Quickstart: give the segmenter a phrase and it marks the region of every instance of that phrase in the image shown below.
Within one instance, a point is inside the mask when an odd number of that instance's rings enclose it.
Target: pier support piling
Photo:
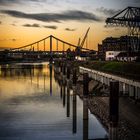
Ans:
[[[118,140],[117,129],[118,125],[119,113],[119,82],[117,81],[111,81],[110,84],[110,91],[109,106],[109,114],[110,128],[109,133],[110,131],[110,140]]]
[[[88,73],[84,73],[83,76],[83,95],[86,96],[89,94],[89,89],[88,91],[89,84],[89,80]]]
[[[67,66],[67,79],[70,79],[70,66]]]
[[[77,72],[75,68],[73,71],[73,85],[76,85],[77,79]]]
[[[67,64],[63,63],[63,75],[66,75],[66,65]]]

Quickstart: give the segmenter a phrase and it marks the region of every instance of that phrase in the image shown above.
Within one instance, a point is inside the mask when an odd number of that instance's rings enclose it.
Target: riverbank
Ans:
[[[118,139],[121,140],[139,140],[140,138],[140,128],[139,130],[140,124],[140,119],[139,121],[140,115],[140,109],[139,111],[140,104],[135,104],[135,102],[130,99],[126,97],[121,97],[119,100],[119,117],[118,134]],[[97,97],[90,95],[88,97],[88,106],[91,112],[92,113],[99,118],[99,119],[105,128],[109,131],[109,97]],[[76,86],[76,92],[82,99],[83,97],[83,84],[82,86],[81,82],[78,82]],[[89,91],[90,91],[96,86],[97,82],[92,80],[91,80],[89,84],[89,85],[92,85],[92,87],[90,86]]]
[[[139,130],[140,124],[140,119],[139,121],[140,116],[140,112],[139,107],[140,109],[140,105],[139,103],[135,104],[134,100],[133,100],[128,97],[120,97],[119,102],[119,116],[118,135],[118,139],[121,140],[134,140],[132,139],[139,140],[140,138],[140,128]],[[94,95],[90,94],[88,97],[88,106],[91,112],[92,113],[97,116],[103,125],[109,132],[109,97],[95,97]],[[83,98],[83,88],[82,79],[83,81],[82,74],[81,76],[79,72],[78,75],[78,79],[75,92],[82,98]],[[77,70],[79,66],[82,66],[90,68],[94,66],[90,65],[89,65],[91,62],[69,62],[71,68],[77,68]],[[97,81],[91,80],[89,83],[89,91],[95,92],[97,88],[97,87],[101,87],[99,83]],[[99,66],[101,62],[97,62],[98,64],[96,65],[95,62],[92,62],[96,66],[98,65]],[[139,67],[139,65],[137,68],[138,71]],[[130,72],[133,68],[131,70],[127,70]],[[139,75],[139,73],[135,73],[138,75]],[[133,67],[135,65],[134,63]],[[101,69],[99,67],[97,68]],[[138,65],[140,64],[135,64]],[[102,87],[100,90],[101,91]],[[112,63],[111,61],[110,63]]]
[[[79,66],[82,66],[88,68],[97,70],[103,72],[116,75],[126,78],[135,80],[140,81],[140,63],[124,62],[107,61],[69,61],[66,63],[70,65],[74,68],[77,68],[77,70]]]

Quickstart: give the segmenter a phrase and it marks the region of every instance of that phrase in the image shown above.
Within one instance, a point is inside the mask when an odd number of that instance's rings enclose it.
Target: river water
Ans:
[[[92,114],[91,114],[86,105],[86,100],[83,107],[83,102],[73,91],[73,90],[66,86],[60,85],[54,77],[54,67],[46,63],[40,63],[28,64],[20,63],[16,64],[4,65],[0,66],[0,140],[84,140],[100,138],[107,138],[107,133],[96,117]],[[88,119],[84,118],[83,120],[83,113],[85,118],[88,116]]]

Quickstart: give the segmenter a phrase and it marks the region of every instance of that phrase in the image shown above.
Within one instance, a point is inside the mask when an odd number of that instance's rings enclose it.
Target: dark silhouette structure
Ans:
[[[70,43],[60,39],[52,35],[49,36],[40,40],[24,46],[4,51],[0,51],[0,59],[2,59],[2,60],[7,58],[12,59],[12,58],[17,59],[36,59],[47,58],[52,60],[52,58],[66,57],[67,55],[71,57],[76,55],[76,51],[78,47],[77,45],[74,45]],[[86,52],[91,50],[86,48],[81,47],[80,50]]]
[[[128,35],[131,37],[135,37],[138,39],[130,40],[128,41],[128,45],[129,47],[129,43],[132,48],[132,50],[136,51],[140,51],[140,7],[128,7],[118,13],[112,17],[106,19],[107,26],[108,25],[127,27],[128,29]]]

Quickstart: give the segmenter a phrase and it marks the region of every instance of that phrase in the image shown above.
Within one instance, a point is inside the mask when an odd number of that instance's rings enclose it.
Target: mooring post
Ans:
[[[67,79],[70,79],[70,66],[68,64],[67,69]]]
[[[110,140],[118,140],[118,134],[117,130],[118,132],[117,127],[118,127],[119,111],[119,82],[117,81],[111,81],[110,84],[110,91],[109,106],[109,114],[110,128],[109,133],[110,131]]]
[[[89,89],[88,91],[89,84],[89,80],[88,73],[84,73],[83,76],[83,95],[86,96],[89,94]]]
[[[73,85],[76,85],[77,79],[77,74],[76,76],[77,72],[75,68],[73,71]]]
[[[60,66],[60,71],[62,74],[63,67],[63,63],[61,61]]]
[[[62,63],[58,62],[58,68],[59,74],[61,70],[59,69],[61,69],[61,65],[60,64]]]
[[[83,76],[83,96],[84,94],[83,99],[83,140],[88,140],[88,97],[87,99],[89,92],[88,88],[89,86],[89,80],[88,73],[84,73]]]
[[[67,64],[63,63],[63,75],[67,74],[66,73],[66,65]]]

